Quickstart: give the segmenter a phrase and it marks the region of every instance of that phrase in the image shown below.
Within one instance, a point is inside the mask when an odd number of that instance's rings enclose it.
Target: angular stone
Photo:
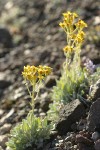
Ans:
[[[0,124],[4,124],[5,120],[9,118],[13,115],[15,110],[14,109],[13,107],[5,116],[0,119]]]
[[[100,150],[100,139],[96,141],[95,144],[95,150]]]
[[[6,48],[11,47],[12,47],[12,37],[8,29],[3,27],[0,27],[0,43],[4,45],[4,47],[8,47]]]
[[[50,99],[49,98],[45,98],[45,99],[41,101],[41,109],[45,112],[47,112],[49,109]]]
[[[9,81],[4,80],[0,80],[0,89],[2,89],[6,88],[11,85],[11,82]]]
[[[56,124],[56,128],[58,132],[60,135],[64,135],[69,131],[71,131],[71,125],[77,121],[84,115],[85,115],[85,108],[81,102],[77,99],[73,101],[64,106],[61,110],[59,119],[57,123]]]
[[[48,76],[45,84],[47,88],[50,88],[56,85],[56,76]]]
[[[96,99],[100,98],[100,79],[95,83],[97,84],[92,85],[89,92],[90,96],[92,99],[92,100],[96,100]]]
[[[8,140],[8,136],[6,135],[0,135],[0,147],[1,145],[4,149],[6,145],[5,144]]]
[[[96,140],[100,139],[100,133],[96,132],[95,131],[92,135],[93,142],[94,141],[98,141]]]
[[[3,125],[0,129],[0,134],[4,134],[10,131],[10,130],[12,126],[11,124],[7,124],[7,123]]]
[[[77,136],[76,134],[76,141],[77,143],[81,143],[85,144],[89,146],[90,145],[94,143],[86,137],[85,137],[82,135],[78,134]]]
[[[93,150],[95,149],[88,146],[86,146],[86,145],[82,143],[78,143],[77,147],[78,145],[78,150]]]
[[[98,126],[100,126],[100,99],[98,99],[94,102],[93,103],[90,108],[90,111],[88,117],[88,130],[91,131],[95,131],[95,128]]]

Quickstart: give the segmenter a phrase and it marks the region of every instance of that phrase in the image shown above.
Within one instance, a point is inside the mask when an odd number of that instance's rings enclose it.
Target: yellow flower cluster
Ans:
[[[78,19],[78,15],[75,13],[71,13],[69,10],[67,13],[63,13],[63,22],[60,22],[59,25],[63,28],[67,35],[67,46],[64,48],[63,49],[65,53],[71,53],[75,50],[81,46],[84,40],[85,33],[83,31],[84,28],[88,26],[87,25],[83,20]]]
[[[73,51],[73,47],[67,45],[67,46],[64,47],[63,50],[66,54],[68,51],[71,52]]]
[[[76,17],[77,17],[79,16],[75,13],[72,13],[68,11],[67,13],[63,13],[63,15],[64,19],[62,23],[61,21],[59,25],[63,28],[69,28],[69,27],[73,22]]]
[[[78,21],[75,25],[77,28],[82,29],[85,27],[87,27],[87,24],[82,20],[78,20]]]
[[[24,71],[22,73],[24,79],[27,80],[28,80],[32,83],[34,83],[38,81],[39,80],[43,80],[46,76],[50,74],[52,70],[53,69],[47,66],[43,66],[39,65],[38,67],[32,66],[26,65],[28,66],[24,66]]]

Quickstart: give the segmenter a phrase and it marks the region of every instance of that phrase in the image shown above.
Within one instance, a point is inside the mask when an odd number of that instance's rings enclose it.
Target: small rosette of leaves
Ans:
[[[25,120],[24,118],[21,123],[17,125],[14,129],[11,130],[10,138],[8,142],[7,143],[8,148],[11,150],[27,150],[29,147],[29,149],[34,148],[34,146],[38,145],[41,140],[44,140],[49,139],[50,133],[52,127],[51,123],[49,126],[48,123],[46,116],[44,119],[38,118],[40,117],[36,117],[31,113],[33,112],[30,112]]]

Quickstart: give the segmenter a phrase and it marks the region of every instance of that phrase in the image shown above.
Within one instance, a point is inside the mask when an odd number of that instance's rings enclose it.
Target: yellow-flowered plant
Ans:
[[[34,102],[36,99],[38,95],[39,91],[44,79],[50,74],[52,70],[50,67],[46,66],[41,66],[41,65],[37,67],[33,66],[32,66],[26,65],[28,66],[25,66],[23,71],[22,74],[29,93],[30,94],[30,98],[32,99],[31,103],[32,109],[33,110],[29,112],[26,119],[23,119],[21,123],[19,124],[11,130],[9,142],[8,140],[7,145],[10,150],[21,150],[32,149],[37,148],[40,144],[42,140],[46,140],[46,139],[50,138],[50,134],[52,127],[52,123],[48,124],[48,118],[45,116],[44,118],[38,117],[37,118],[34,114]],[[29,85],[29,83],[32,87],[32,91],[30,90]]]
[[[67,46],[64,47],[63,50],[67,60],[67,64],[69,60],[70,61],[72,61],[71,59],[71,55],[74,53],[76,59],[76,54],[77,56],[78,61],[80,58],[79,54],[80,56],[81,47],[83,43],[85,34],[83,30],[86,26],[87,28],[87,24],[82,20],[78,19],[78,15],[76,13],[72,13],[68,11],[67,13],[63,13],[63,22],[61,22],[58,24],[62,27],[65,32],[67,36]]]
[[[29,93],[32,100],[31,103],[32,109],[34,112],[34,102],[38,96],[39,91],[44,79],[50,74],[52,70],[51,68],[47,66],[43,66],[39,65],[38,67],[32,66],[26,65],[28,66],[24,66],[24,71],[22,73],[23,77],[25,81],[25,83]],[[30,91],[29,87],[29,83],[32,87],[32,91]]]
[[[61,107],[61,104],[65,104],[77,98],[81,100],[82,101],[84,101],[83,95],[84,97],[85,89],[86,91],[88,86],[87,77],[87,71],[83,68],[81,66],[80,57],[81,47],[83,43],[85,35],[84,31],[83,31],[86,26],[87,28],[87,24],[84,21],[80,19],[76,13],[72,13],[68,11],[67,13],[63,13],[63,22],[60,22],[59,24],[61,28],[65,31],[66,35],[67,44],[63,49],[66,59],[63,64],[63,68],[62,70],[60,79],[57,81],[57,85],[53,88],[52,96],[53,102],[54,103],[50,105],[50,109],[48,113],[50,119],[52,116],[56,118],[57,117],[57,113],[59,113],[59,109],[57,109]],[[53,116],[52,114],[53,112]]]

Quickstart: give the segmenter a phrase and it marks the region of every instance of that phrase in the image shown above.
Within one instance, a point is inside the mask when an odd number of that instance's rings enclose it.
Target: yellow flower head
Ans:
[[[81,44],[83,42],[83,38],[82,38],[79,36],[77,36],[76,40],[78,44]]]
[[[64,22],[60,22],[59,25],[60,27],[65,28],[66,27],[66,23]]]
[[[72,16],[75,18],[79,16],[75,13],[71,13],[69,10],[67,13],[63,13],[64,18],[68,18]]]
[[[77,17],[79,16],[75,13],[71,13],[69,10],[67,13],[63,13],[64,19],[65,20],[67,20],[65,22],[70,24],[71,25],[76,17]]]
[[[70,53],[68,54],[73,56],[73,51],[77,53],[76,50],[76,48],[78,52],[78,48],[79,50],[83,42],[85,34],[83,31],[84,28],[88,26],[87,25],[84,21],[79,19],[79,17],[76,21],[76,18],[79,16],[75,13],[73,13],[69,11],[67,13],[63,13],[63,22],[59,22],[61,23],[59,24],[64,30],[67,35],[67,46],[63,48],[63,51],[66,53]]]
[[[68,45],[67,46],[63,48],[63,50],[65,53],[69,52],[70,54],[73,50],[73,47]]]
[[[76,39],[77,43],[81,43],[80,44],[83,42],[85,34],[83,31],[79,31],[77,35],[75,41]]]
[[[82,28],[87,27],[87,24],[82,20],[80,20],[75,24],[77,28],[79,28],[84,29]]]
[[[37,67],[33,66],[26,65],[28,66],[24,66],[24,71],[22,73],[24,79],[27,80],[28,80],[32,83],[34,83],[38,81],[38,80],[42,80],[43,79],[48,75],[51,73],[52,69],[50,67],[46,66],[41,66],[41,65]]]
[[[38,68],[34,66],[32,66],[26,65],[28,66],[24,66],[24,71],[22,73],[24,79],[27,80],[32,81],[30,82],[35,81],[37,80],[37,75],[36,77],[37,70]]]

